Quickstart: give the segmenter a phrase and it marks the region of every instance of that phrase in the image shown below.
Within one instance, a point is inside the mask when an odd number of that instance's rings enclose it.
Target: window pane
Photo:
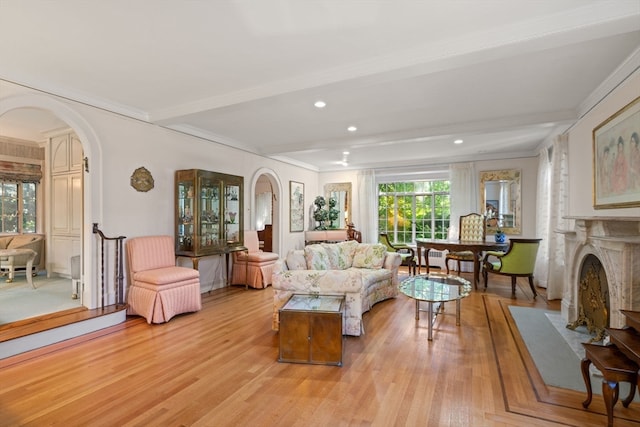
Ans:
[[[449,195],[450,183],[446,181],[414,181],[379,184],[379,212],[378,223],[380,232],[387,232],[390,236],[394,236],[395,243],[412,243],[415,238],[446,238],[449,226],[450,208],[450,199]]]
[[[23,203],[22,216],[22,233],[36,233],[36,183],[22,183],[22,199]]]
[[[19,232],[17,215],[18,214],[17,183],[2,183],[1,190],[1,194],[0,198],[2,207],[2,228],[1,232],[8,233],[10,232],[15,233]]]

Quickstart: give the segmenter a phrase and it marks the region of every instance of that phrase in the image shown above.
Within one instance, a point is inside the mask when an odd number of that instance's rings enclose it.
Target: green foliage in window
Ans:
[[[447,237],[450,220],[450,181],[412,181],[406,182],[383,183],[379,185],[378,214],[378,227],[380,232],[385,232],[389,235],[391,240],[397,243],[412,243],[417,238],[436,238],[443,239]]]

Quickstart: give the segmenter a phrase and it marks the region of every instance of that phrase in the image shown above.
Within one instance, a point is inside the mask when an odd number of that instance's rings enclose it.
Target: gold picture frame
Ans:
[[[635,207],[640,206],[640,96],[632,101],[599,125],[593,131],[593,205],[594,209]]]

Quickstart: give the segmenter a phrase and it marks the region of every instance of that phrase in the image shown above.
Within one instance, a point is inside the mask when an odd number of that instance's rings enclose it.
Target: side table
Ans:
[[[299,295],[295,294],[279,311],[280,319],[279,342],[279,362],[288,362],[342,366],[343,345],[342,324],[345,297],[341,296],[311,295]]]

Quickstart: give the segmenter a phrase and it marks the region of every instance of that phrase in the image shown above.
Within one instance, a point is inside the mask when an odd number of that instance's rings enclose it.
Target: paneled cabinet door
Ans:
[[[80,235],[82,224],[82,179],[80,174],[67,174],[67,175],[52,176],[52,233]]]
[[[65,173],[79,171],[82,169],[83,157],[83,150],[81,141],[74,133],[56,136],[51,138],[51,173],[54,174]]]

